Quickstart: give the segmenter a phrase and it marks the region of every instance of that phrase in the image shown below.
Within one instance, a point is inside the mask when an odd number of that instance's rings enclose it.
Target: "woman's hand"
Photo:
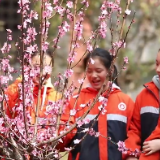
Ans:
[[[145,153],[145,155],[149,155],[154,153],[159,150],[160,150],[160,139],[155,139],[153,140],[144,142],[143,145],[143,150]]]

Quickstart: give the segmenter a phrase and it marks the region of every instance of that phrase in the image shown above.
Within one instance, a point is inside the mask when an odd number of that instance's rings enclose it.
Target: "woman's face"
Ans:
[[[94,89],[99,90],[104,83],[106,81],[107,81],[108,70],[105,67],[101,61],[98,57],[91,58],[95,61],[94,62],[93,64],[91,63],[89,63],[87,73],[87,77],[91,85]]]
[[[43,75],[42,77],[43,83],[44,85],[46,81],[50,76],[52,67],[51,63],[52,65],[52,61],[51,57],[45,54],[43,58]],[[34,69],[40,70],[40,55],[35,55],[37,56],[32,57],[31,62],[32,67],[34,67]],[[39,82],[40,74],[38,71],[39,75],[38,73],[37,75],[33,80],[34,82],[38,84]],[[47,71],[48,68],[48,73]]]
[[[160,52],[158,52],[156,60],[156,70],[157,74],[159,77],[160,79]]]

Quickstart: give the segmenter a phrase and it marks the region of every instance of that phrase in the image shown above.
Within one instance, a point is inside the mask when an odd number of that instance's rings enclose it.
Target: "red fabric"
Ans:
[[[145,89],[137,96],[136,100],[134,110],[132,121],[130,125],[130,129],[128,132],[128,137],[126,141],[125,140],[126,147],[131,149],[133,152],[136,148],[140,150],[141,146],[141,126],[140,111],[142,107],[149,106],[153,106],[157,108],[159,108],[159,103],[156,101],[154,96],[149,92]],[[160,118],[159,118],[157,127],[155,129],[145,141],[153,140],[154,139],[159,139],[160,137]],[[143,153],[140,155],[139,160],[160,160],[160,152],[155,152],[157,153],[154,153],[149,156],[145,156],[145,154]],[[155,86],[153,82],[149,82],[151,83],[147,83],[146,86],[148,86],[157,97],[159,98],[159,95],[157,87]],[[127,155],[123,157],[123,159],[127,159],[125,158],[129,156],[130,155]]]
[[[19,86],[18,88],[19,82],[20,84],[22,80],[21,78],[17,78],[15,82],[8,87],[5,92],[5,93],[7,96],[8,97],[6,102],[4,102],[4,109],[6,114],[11,118],[15,118],[17,114],[17,113],[14,108],[16,104],[18,105],[22,101],[19,98]],[[60,99],[61,95],[52,88],[47,88],[45,101],[44,104],[43,109],[40,109],[38,115],[38,116],[42,118],[46,117],[45,113],[46,109],[46,105],[47,106],[49,101],[53,101],[53,102],[59,99]],[[36,107],[37,102],[38,98],[38,86],[35,86],[33,90],[34,101],[33,106]],[[28,111],[30,112],[32,119],[32,124],[36,123],[35,122],[35,108],[34,109],[28,106]],[[40,105],[42,100],[43,94],[43,89],[44,91],[43,87],[41,91],[40,103]],[[67,137],[67,139],[70,139],[70,134],[68,134]],[[60,131],[63,130],[63,127],[60,127]]]
[[[106,153],[108,145],[106,144],[108,144],[107,139],[106,139],[101,136],[99,136],[99,150],[100,160],[104,160],[108,158],[107,151]],[[99,132],[103,135],[106,135],[107,138],[107,128],[103,126],[107,126],[107,123],[106,116],[105,116],[101,114],[98,119],[98,128]]]
[[[19,97],[19,89],[18,85],[20,84],[22,80],[21,78],[17,78],[15,82],[9,86],[5,92],[5,93],[8,97],[8,98],[7,102],[3,103],[6,105],[4,105],[6,114],[11,118],[12,118],[16,117],[17,113],[14,108],[17,103],[17,107],[18,105],[21,101]],[[49,101],[53,101],[53,102],[59,99],[60,98],[60,94],[55,91],[54,88],[47,88],[47,90],[44,104],[43,109],[40,109],[39,112],[39,117],[46,117],[45,113],[46,109],[46,105],[47,106]],[[35,86],[33,90],[34,101],[33,106],[36,107],[36,106],[38,99],[38,86]],[[32,122],[34,125],[35,121],[35,108],[34,109],[28,106],[28,110],[29,110],[32,118]],[[41,92],[40,103],[41,104],[43,93],[44,89],[42,88]]]
[[[117,89],[114,90],[114,91],[110,93],[111,95],[109,96],[108,103],[106,109],[107,110],[106,114],[108,113],[119,114],[126,116],[127,116],[127,128],[126,133],[128,130],[130,121],[132,116],[134,103],[128,96]],[[75,114],[75,119],[81,117],[88,109],[88,107],[83,108],[79,106],[81,105],[79,104],[85,104],[89,102],[94,100],[98,92],[95,90],[91,88],[87,88],[82,90],[78,98],[75,109],[79,111]],[[107,146],[107,139],[100,136],[99,139],[99,148],[100,160],[106,160],[108,159]],[[108,116],[104,115],[100,115],[98,119],[98,131],[107,137],[107,122],[106,117]],[[99,111],[98,107],[100,104],[101,103],[97,102],[89,113],[90,114],[95,115],[99,113]],[[128,110],[124,111],[118,109],[118,105],[123,99],[125,103],[126,102],[127,109]],[[68,110],[69,110],[73,109],[74,103],[75,105],[76,98],[71,98],[70,102],[69,103]],[[71,160],[72,155],[71,157],[70,152],[69,156],[69,160]],[[113,109],[114,104],[116,109]],[[107,92],[103,95],[107,94]]]

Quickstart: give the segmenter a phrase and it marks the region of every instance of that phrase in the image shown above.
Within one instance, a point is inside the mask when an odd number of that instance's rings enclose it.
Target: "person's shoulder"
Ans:
[[[121,90],[120,89],[118,93],[117,91],[118,96],[121,97],[121,98],[126,100],[126,101],[130,100],[133,101],[131,97],[130,96],[130,95],[126,94],[128,93],[125,93]]]
[[[49,87],[48,89],[47,87],[47,94],[53,98],[54,99],[60,99],[62,97],[62,93],[58,91],[53,87]]]
[[[20,77],[18,77],[15,81],[8,86],[7,90],[10,89],[18,88],[18,85],[22,82],[22,78]]]
[[[145,94],[149,92],[147,91],[150,90],[152,91],[156,89],[156,88],[155,84],[151,81],[151,82],[146,83],[143,85],[144,87],[139,93],[137,96],[140,96]]]
[[[5,89],[5,94],[8,96],[12,96],[10,97],[16,96],[19,92],[19,85],[22,81],[22,79],[23,78],[19,77]]]

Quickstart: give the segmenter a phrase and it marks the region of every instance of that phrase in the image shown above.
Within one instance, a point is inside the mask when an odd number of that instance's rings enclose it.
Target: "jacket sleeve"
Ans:
[[[64,123],[65,125],[60,125],[59,132],[59,133],[64,131],[64,129],[65,131],[67,127],[64,127],[67,125],[72,126],[75,122],[75,118],[74,116],[70,116],[70,110],[72,109],[73,105],[72,100],[71,100],[65,109],[65,112],[62,114],[61,118],[61,122],[62,124]],[[74,128],[71,132],[65,135],[62,139],[63,139],[63,143],[58,143],[60,144],[56,147],[62,151],[64,151],[64,148],[67,147],[68,147],[76,133],[76,130],[78,129]]]
[[[16,116],[16,112],[15,109],[12,108],[16,106],[16,104],[20,103],[18,102],[19,98],[19,92],[18,83],[17,81],[15,82],[8,87],[5,92],[6,97],[4,101],[4,106],[5,114],[9,116],[10,118],[14,118]]]
[[[131,120],[129,124],[129,127],[127,133],[127,139],[125,141],[126,148],[129,149],[128,154],[125,154],[127,155],[122,158],[125,159],[131,154],[131,152],[136,150],[136,149],[140,150],[141,144],[141,128],[140,113],[140,97],[137,97],[134,107],[133,114]]]

